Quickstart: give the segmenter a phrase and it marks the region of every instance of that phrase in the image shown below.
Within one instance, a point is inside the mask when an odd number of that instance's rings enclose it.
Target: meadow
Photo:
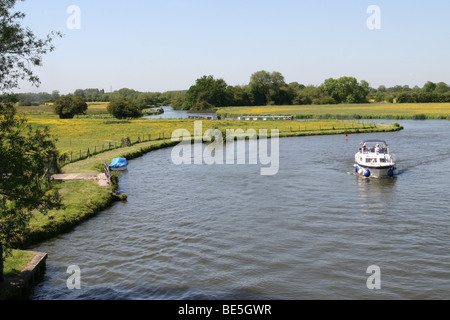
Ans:
[[[246,107],[232,107],[222,108],[217,111],[217,114],[223,117],[230,117],[234,118],[239,116],[248,115],[286,115],[293,116],[297,119],[398,119],[396,120],[405,119],[450,119],[450,103],[428,103],[406,104],[378,103],[369,103],[367,104],[347,104],[325,105],[306,105]]]
[[[157,141],[170,139],[174,130],[179,129],[186,129],[193,134],[195,120],[189,119],[149,119],[117,120],[106,114],[106,104],[90,104],[87,116],[80,116],[73,119],[59,119],[57,115],[53,114],[50,106],[32,107],[20,107],[19,111],[28,119],[28,123],[35,129],[49,128],[51,134],[56,140],[57,147],[64,159],[65,164],[113,149],[123,147],[123,142],[129,140],[126,146],[147,141]],[[393,130],[392,125],[387,125],[355,121],[344,121],[336,120],[304,121],[247,121],[225,120],[206,120],[202,121],[203,132],[209,129],[220,129],[223,133],[227,129],[241,129],[245,131],[249,129],[259,130],[264,129],[278,129],[281,137],[286,136],[296,136],[318,134],[328,134],[351,133]],[[253,108],[263,113],[265,108],[257,108]]]

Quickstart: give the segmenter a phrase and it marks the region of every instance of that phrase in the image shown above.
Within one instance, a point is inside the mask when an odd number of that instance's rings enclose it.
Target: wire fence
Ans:
[[[156,133],[146,134],[131,138],[128,136],[123,138],[119,141],[110,140],[100,145],[96,145],[66,152],[60,155],[58,162],[61,167],[68,164],[78,161],[83,160],[98,154],[113,150],[132,146],[136,144],[147,142],[171,139],[172,135],[172,132],[158,132]],[[281,135],[293,135],[296,133],[300,134],[304,132],[315,132],[330,131],[354,133],[358,133],[360,129],[373,129],[378,127],[376,123],[361,122],[341,125],[331,124],[327,125],[304,124],[300,122],[287,126],[282,126],[282,130],[278,127],[273,129],[278,129]],[[245,132],[249,129],[251,129],[250,121],[248,121],[248,126],[236,128],[233,129],[241,129]],[[222,133],[225,135],[226,131],[222,129]]]
[[[162,132],[150,134],[137,136],[137,138],[124,137],[119,141],[115,141],[111,140],[104,143],[100,145],[96,145],[83,148],[66,152],[60,155],[58,162],[61,167],[68,164],[78,161],[86,159],[95,155],[103,153],[109,151],[121,148],[129,147],[139,143],[170,139],[172,133]]]

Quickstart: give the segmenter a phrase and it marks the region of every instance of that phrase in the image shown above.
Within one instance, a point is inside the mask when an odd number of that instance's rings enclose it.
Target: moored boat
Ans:
[[[128,164],[126,159],[124,158],[114,158],[109,166],[111,170],[116,171],[122,171],[127,170],[127,166]]]
[[[360,175],[364,176],[368,178],[371,177],[375,178],[392,177],[396,174],[396,163],[394,155],[391,154],[386,141],[382,140],[367,140],[362,142],[361,143],[361,147],[355,155],[355,172]]]

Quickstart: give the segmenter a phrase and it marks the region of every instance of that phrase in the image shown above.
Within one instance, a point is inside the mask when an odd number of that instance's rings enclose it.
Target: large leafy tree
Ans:
[[[26,119],[16,114],[15,108],[10,104],[0,104],[0,229],[0,281],[3,281],[3,259],[9,251],[19,240],[34,210],[44,213],[51,208],[59,207],[60,201],[57,191],[51,190],[48,177],[51,170],[57,168],[57,160],[58,152],[48,130],[33,130],[26,124]]]
[[[137,104],[131,101],[127,101],[123,99],[114,99],[108,104],[107,111],[117,119],[135,118],[139,118],[143,116],[143,114],[141,110]]]
[[[54,112],[59,115],[60,119],[72,119],[76,115],[86,114],[88,108],[87,104],[82,97],[73,97],[69,95],[58,98],[55,102],[53,106],[54,108]]]
[[[282,89],[287,86],[285,82],[284,76],[279,72],[269,72],[262,70],[252,74],[249,84],[251,94],[252,94],[255,105],[259,105],[278,104],[285,100],[283,96],[284,93]]]
[[[366,102],[369,91],[369,84],[364,80],[359,83],[356,78],[352,77],[342,77],[338,79],[328,78],[321,86],[322,90],[333,98],[336,102],[341,103],[362,103]]]
[[[39,77],[33,72],[32,68],[41,65],[43,56],[47,53],[54,50],[52,42],[56,36],[60,36],[59,32],[53,32],[43,39],[38,39],[29,28],[22,27],[20,23],[26,15],[21,12],[11,12],[17,0],[2,0],[0,3],[0,92],[10,91],[16,88],[20,80],[26,80],[37,86],[40,82]]]
[[[429,81],[427,81],[427,82],[422,89],[423,92],[434,92],[437,87],[437,84],[433,82]]]
[[[57,192],[51,189],[48,181],[49,169],[55,168],[58,153],[48,130],[34,130],[26,124],[26,119],[16,113],[15,108],[4,99],[0,106],[0,252],[0,281],[4,281],[3,266],[4,258],[19,240],[33,212],[38,211],[45,213],[48,209],[60,206],[60,200]],[[19,12],[11,12],[17,0],[0,0],[0,93],[10,93],[18,87],[20,80],[28,81],[37,86],[41,81],[31,68],[41,65],[43,55],[54,49],[52,41],[55,34],[51,34],[44,39],[37,38],[32,31],[21,26],[20,22],[24,18],[24,14]]]
[[[204,76],[196,80],[196,84],[190,87],[186,94],[186,104],[189,109],[200,110],[209,109],[215,107],[223,107],[227,105],[230,100],[229,92],[227,90],[228,84],[222,79],[214,79],[214,77],[210,75],[211,76]]]

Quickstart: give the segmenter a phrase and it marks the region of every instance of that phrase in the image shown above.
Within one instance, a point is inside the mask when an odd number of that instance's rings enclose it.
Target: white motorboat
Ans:
[[[368,140],[361,142],[361,147],[355,155],[355,172],[358,174],[368,178],[371,177],[375,178],[392,177],[396,174],[396,166],[395,157],[390,152],[387,143],[382,140]]]

